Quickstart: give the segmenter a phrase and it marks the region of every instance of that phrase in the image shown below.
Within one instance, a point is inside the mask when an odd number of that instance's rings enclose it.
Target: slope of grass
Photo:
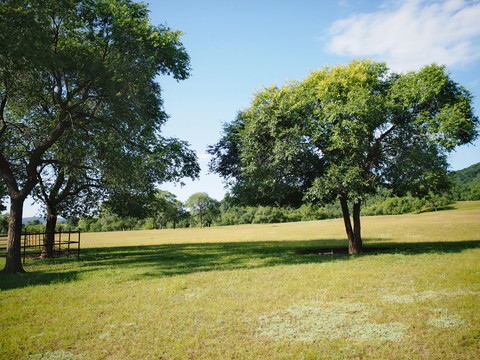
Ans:
[[[455,204],[455,209],[415,215],[368,217],[361,219],[366,247],[376,251],[357,256],[329,255],[330,250],[345,247],[343,223],[339,220],[268,225],[237,226],[217,228],[82,234],[82,254],[80,260],[61,258],[48,261],[29,260],[25,266],[28,275],[0,276],[0,359],[344,359],[477,359],[480,350],[480,201]]]

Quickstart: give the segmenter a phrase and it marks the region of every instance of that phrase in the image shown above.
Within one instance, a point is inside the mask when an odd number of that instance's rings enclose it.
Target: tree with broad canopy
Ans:
[[[240,201],[249,202],[256,198],[272,203],[286,198],[283,189],[306,200],[324,203],[340,201],[351,254],[362,252],[360,213],[362,201],[366,195],[374,193],[381,188],[392,188],[396,194],[411,193],[416,196],[423,196],[449,187],[447,154],[460,145],[469,143],[476,138],[478,121],[472,110],[472,95],[463,87],[453,81],[444,67],[433,64],[416,71],[399,74],[389,71],[385,63],[363,60],[312,72],[303,82],[293,81],[284,85],[265,88],[254,95],[251,106],[240,112],[234,122],[225,126],[223,135],[219,142],[208,149],[213,158],[209,167],[227,179],[233,195]]]

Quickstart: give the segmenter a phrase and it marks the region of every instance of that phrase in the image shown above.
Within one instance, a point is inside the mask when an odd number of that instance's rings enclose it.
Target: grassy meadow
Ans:
[[[461,202],[444,211],[411,215],[362,217],[362,230],[366,254],[349,256],[340,251],[347,246],[342,219],[268,225],[250,225],[197,229],[160,230],[82,234],[81,259],[27,260],[25,275],[0,275],[0,359],[478,359],[480,355],[480,202]]]

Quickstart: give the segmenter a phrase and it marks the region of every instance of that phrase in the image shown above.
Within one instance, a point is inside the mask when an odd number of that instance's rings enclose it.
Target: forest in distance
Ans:
[[[104,209],[96,216],[88,216],[81,218],[69,218],[57,223],[57,230],[65,231],[72,230],[79,230],[83,232],[100,232],[126,230],[143,230],[173,228],[200,227],[200,221],[205,226],[222,226],[246,224],[276,223],[318,220],[342,217],[341,207],[336,203],[322,205],[307,203],[299,207],[269,206],[238,206],[228,196],[221,201],[217,201],[201,193],[195,195],[202,195],[198,201],[204,200],[205,208],[201,212],[192,204],[182,203],[175,199],[175,195],[165,192],[156,194],[159,198],[158,207],[144,217],[120,217]],[[387,190],[382,191],[367,198],[361,216],[392,215],[439,210],[456,201],[471,201],[480,200],[480,162],[462,170],[451,172],[452,187],[447,193],[420,198],[409,196],[398,197],[394,196]],[[40,232],[45,231],[45,225],[42,218],[34,218],[26,221],[25,228],[26,232]],[[8,224],[8,214],[2,214],[0,218],[0,233],[6,233]]]

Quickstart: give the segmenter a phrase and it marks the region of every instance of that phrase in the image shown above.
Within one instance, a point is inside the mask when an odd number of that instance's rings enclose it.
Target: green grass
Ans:
[[[215,228],[82,234],[81,260],[60,258],[47,261],[29,260],[25,266],[27,275],[0,276],[0,359],[359,359],[478,359],[480,346],[480,202],[464,202],[450,210],[414,215],[371,217],[361,218],[365,247],[376,251],[357,256],[317,254],[346,246],[342,220],[331,220],[302,223],[238,226]]]

